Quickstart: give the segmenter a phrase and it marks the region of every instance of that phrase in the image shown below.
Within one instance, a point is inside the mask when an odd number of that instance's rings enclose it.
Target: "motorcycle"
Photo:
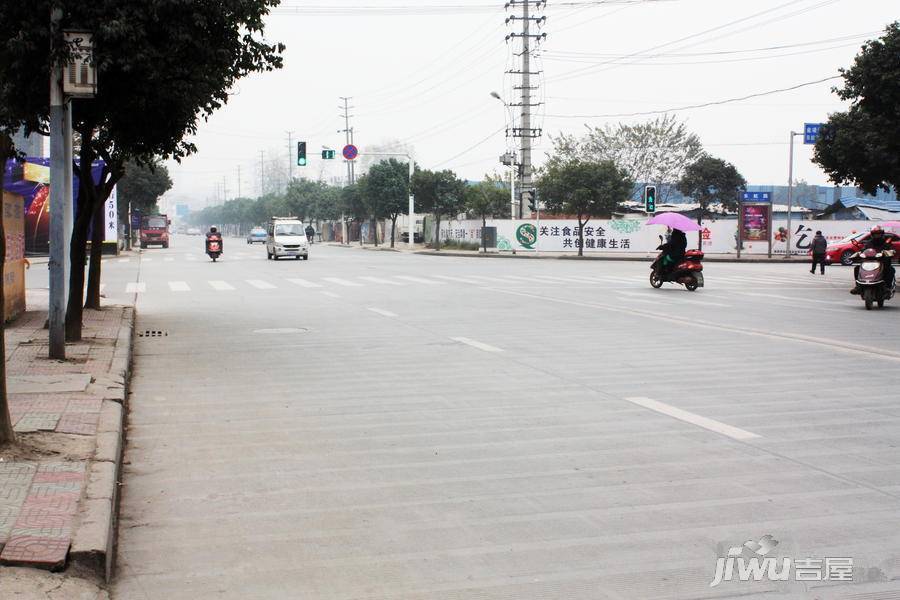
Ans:
[[[213,262],[216,262],[223,252],[222,247],[222,237],[218,234],[212,234],[207,236],[206,243],[206,254],[211,258]]]
[[[894,296],[896,289],[896,280],[886,282],[884,275],[886,258],[889,262],[894,252],[889,250],[878,251],[874,249],[866,249],[854,254],[854,262],[859,263],[856,279],[857,288],[867,310],[871,310],[876,302],[879,308],[883,308],[885,301],[890,299]]]
[[[704,281],[702,260],[705,254],[699,250],[687,250],[685,254],[684,260],[667,272],[663,274],[663,260],[664,252],[660,252],[656,259],[651,265],[650,283],[653,288],[661,288],[664,283],[669,282],[684,285],[687,290],[693,292],[700,287],[704,287]]]

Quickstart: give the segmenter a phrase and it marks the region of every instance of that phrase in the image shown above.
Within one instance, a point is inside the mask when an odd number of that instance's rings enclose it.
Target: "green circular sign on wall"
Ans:
[[[516,238],[520,245],[527,249],[533,249],[533,248],[537,241],[538,233],[536,226],[533,224],[527,223],[518,227],[516,233]]]

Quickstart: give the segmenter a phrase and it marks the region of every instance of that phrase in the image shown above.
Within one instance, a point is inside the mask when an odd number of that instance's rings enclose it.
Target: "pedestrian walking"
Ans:
[[[820,231],[816,231],[815,235],[812,241],[811,254],[812,252],[812,263],[810,273],[815,273],[816,266],[819,265],[821,274],[824,275],[825,269],[827,246],[827,241]]]

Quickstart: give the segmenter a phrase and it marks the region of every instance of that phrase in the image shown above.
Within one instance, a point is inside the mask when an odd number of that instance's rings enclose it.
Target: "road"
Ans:
[[[897,581],[863,582],[900,575],[900,411],[896,392],[900,362],[900,303],[870,313],[848,292],[849,270],[835,267],[823,278],[796,264],[707,264],[707,287],[693,294],[676,287],[649,288],[647,263],[434,257],[314,245],[310,261],[266,261],[264,248],[226,239],[225,259],[214,265],[203,256],[201,238],[179,237],[171,248],[106,262],[104,294],[110,302],[136,302],[139,332],[160,332],[137,338],[115,599],[282,598],[323,599],[610,599],[758,597],[838,598],[899,588]],[[726,582],[711,588],[718,559],[731,548],[769,534],[780,541],[775,554],[796,559],[853,558],[854,586],[814,588],[823,582]]]

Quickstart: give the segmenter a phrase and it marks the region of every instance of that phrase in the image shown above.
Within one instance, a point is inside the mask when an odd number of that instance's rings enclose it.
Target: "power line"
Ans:
[[[841,78],[842,76],[837,75],[799,84],[789,87],[751,94],[737,98],[733,98],[661,110],[647,111],[627,113],[589,115],[546,115],[552,118],[612,118],[657,115],[726,104],[769,95],[795,90],[801,88],[826,82],[832,80]]]
[[[434,164],[432,168],[436,168],[446,164],[460,157],[477,148],[505,130],[505,123],[504,126],[494,131],[486,137],[463,151],[447,159]]]
[[[367,5],[345,6],[321,5],[283,5],[269,9],[271,15],[332,16],[441,16],[449,14],[461,14],[488,13],[496,10],[496,3],[490,4],[455,4],[433,5],[399,5],[385,6]],[[656,4],[679,1],[677,0],[579,0],[581,1],[555,2],[555,6],[576,8],[618,5]]]

